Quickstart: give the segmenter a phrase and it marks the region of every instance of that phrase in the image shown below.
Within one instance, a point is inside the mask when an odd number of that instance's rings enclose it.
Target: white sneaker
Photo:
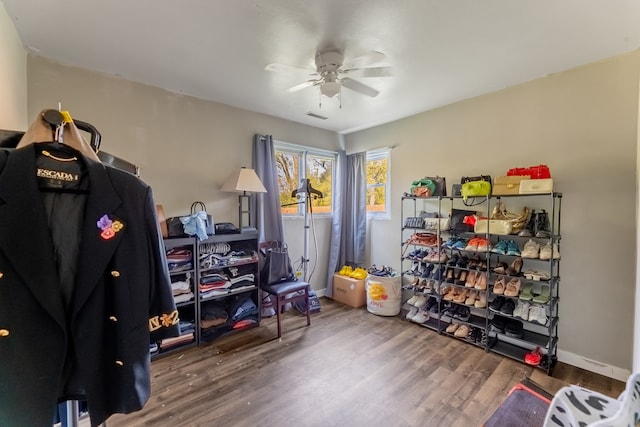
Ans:
[[[540,249],[540,244],[531,239],[529,239],[524,245],[523,249],[521,252],[521,258],[536,259],[539,257]]]
[[[413,305],[418,308],[421,308],[425,306],[427,302],[427,298],[422,295],[418,295],[417,299],[414,303]]]
[[[423,310],[419,310],[419,311],[411,320],[416,323],[422,324],[426,322],[429,318],[429,314]]]
[[[418,308],[414,308],[416,307],[412,308],[411,309],[406,315],[405,318],[408,320],[412,320],[415,315],[418,314]]]
[[[557,243],[554,243],[553,246],[549,243],[546,243],[545,245],[541,247],[539,257],[543,260],[548,260],[552,258],[553,256],[553,259],[558,259],[560,258],[560,254],[559,252]]]
[[[516,317],[520,318],[526,321],[530,320],[529,319],[529,315],[530,305],[529,303],[525,301],[519,300],[516,307],[513,312],[513,316]]]
[[[415,305],[416,300],[417,302],[418,296],[419,295],[413,295],[407,302],[407,304],[411,305]]]
[[[538,323],[542,325],[546,325],[547,319],[545,308],[542,305],[532,304],[529,310],[529,321]]]

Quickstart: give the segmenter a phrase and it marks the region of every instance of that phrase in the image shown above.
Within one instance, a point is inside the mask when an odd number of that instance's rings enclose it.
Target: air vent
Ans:
[[[310,112],[309,113],[308,111],[307,116],[314,118],[315,118],[323,120],[327,120],[328,118],[324,116]]]

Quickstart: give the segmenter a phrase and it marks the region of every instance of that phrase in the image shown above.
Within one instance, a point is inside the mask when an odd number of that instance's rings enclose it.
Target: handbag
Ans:
[[[446,177],[435,176],[433,177],[426,177],[426,179],[428,179],[432,181],[435,185],[435,189],[432,194],[432,196],[441,196],[443,197],[447,195],[446,186]]]
[[[477,214],[475,211],[471,211],[458,209],[452,209],[450,216],[450,231],[455,233],[468,232],[474,232],[474,226],[465,222],[465,218],[470,216],[474,216]]]
[[[487,196],[491,194],[491,176],[485,175],[470,177],[461,177],[461,184],[462,186],[461,191],[461,195],[465,201],[470,197]]]
[[[211,215],[207,213],[206,209],[206,205],[202,201],[197,201],[191,204],[191,214],[194,215],[201,211],[206,214],[205,225],[206,234],[210,236],[215,234],[214,224],[213,219]]]
[[[183,224],[181,221],[180,217],[171,217],[166,219],[167,233],[168,237],[182,237],[186,235]]]
[[[529,208],[525,206],[520,214],[508,212],[503,201],[499,200],[494,207],[492,212],[491,219],[494,220],[504,220],[510,223],[511,229],[510,234],[516,234],[523,230],[530,220],[531,214]]]
[[[288,253],[288,247],[286,243],[278,241],[272,241],[269,247],[263,253],[265,257],[265,261],[261,273],[261,283],[266,286],[271,285],[285,281],[293,281],[297,280],[293,270],[291,262]]]
[[[411,188],[411,195],[415,197],[429,197],[433,195],[437,188],[435,183],[429,178],[426,177],[421,179],[413,181]]]

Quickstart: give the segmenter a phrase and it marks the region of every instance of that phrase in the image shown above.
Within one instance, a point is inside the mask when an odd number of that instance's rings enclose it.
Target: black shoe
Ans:
[[[496,312],[500,312],[502,307],[505,302],[505,298],[501,296],[499,296],[489,305],[489,309],[492,311]]]
[[[526,225],[525,228],[518,233],[518,236],[527,237],[533,237],[534,234],[536,229],[537,215],[534,209],[533,211],[532,209],[531,214],[529,220]]]
[[[515,308],[515,304],[514,300],[510,299],[506,299],[506,301],[502,305],[500,309],[500,313],[504,315],[511,316],[513,316],[513,312]]]
[[[523,334],[523,322],[513,319],[509,319],[506,323],[505,328],[505,335],[512,338],[522,338]]]
[[[469,307],[463,306],[458,306],[457,310],[456,311],[453,315],[453,319],[454,318],[461,321],[468,321],[470,317],[470,311]]]
[[[547,212],[543,209],[542,212],[538,213],[536,217],[535,237],[542,238],[550,238],[551,234],[550,226]]]

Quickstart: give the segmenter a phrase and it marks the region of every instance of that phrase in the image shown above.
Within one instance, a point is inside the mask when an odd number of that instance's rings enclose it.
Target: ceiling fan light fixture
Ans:
[[[320,90],[322,94],[323,95],[329,97],[327,98],[332,98],[339,94],[341,89],[341,84],[337,81],[333,81],[331,82],[326,82],[320,85]]]

